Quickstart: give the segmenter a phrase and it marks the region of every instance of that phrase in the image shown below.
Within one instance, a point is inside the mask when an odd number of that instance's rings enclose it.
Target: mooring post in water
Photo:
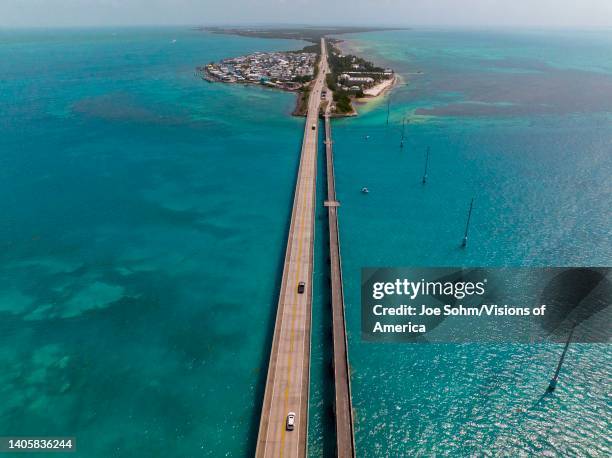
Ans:
[[[468,216],[466,224],[465,232],[462,244],[463,249],[467,246],[468,234],[469,227],[473,206],[474,198],[472,198],[471,201],[469,209]]]
[[[402,121],[402,132],[400,144],[400,148],[403,148],[404,144],[405,132],[406,118],[404,117]]]
[[[429,161],[430,148],[428,145],[426,153],[426,157],[424,173],[422,181],[423,186],[427,181],[428,163]]]
[[[389,95],[387,105],[387,114],[386,123],[387,127],[389,125],[390,107],[391,95]]]
[[[560,358],[555,372],[553,377],[550,381],[549,385],[546,392],[551,392],[555,390],[557,383],[558,378],[562,365],[568,349],[575,327],[572,327],[567,340],[563,351]]]

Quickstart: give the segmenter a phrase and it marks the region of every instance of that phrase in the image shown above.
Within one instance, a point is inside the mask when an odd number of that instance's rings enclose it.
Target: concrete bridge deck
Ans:
[[[333,337],[333,358],[335,389],[335,408],[337,451],[337,456],[341,458],[355,458],[354,425],[351,393],[350,370],[348,356],[342,274],[338,225],[338,208],[340,204],[336,199],[333,157],[333,144],[331,130],[329,104],[325,114],[325,134],[327,181],[327,188],[328,194],[326,204],[328,210],[330,257],[331,293]]]
[[[307,449],[311,321],[313,260],[314,256],[314,211],[315,207],[317,146],[319,129],[318,122],[322,91],[328,66],[325,42],[321,39],[322,50],[318,73],[311,89],[291,219],[275,326],[256,451],[256,457],[305,457]],[[286,432],[286,419],[288,412],[295,412],[295,430]],[[305,282],[305,291],[301,294],[297,292],[299,282]]]

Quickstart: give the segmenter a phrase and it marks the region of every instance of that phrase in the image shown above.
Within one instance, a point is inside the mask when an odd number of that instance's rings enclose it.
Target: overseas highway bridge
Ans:
[[[281,285],[256,450],[256,457],[306,457],[307,450],[312,294],[312,286],[314,251],[314,228],[316,197],[317,149],[322,94],[326,84],[326,75],[329,71],[325,40],[321,38],[321,55],[318,74],[311,86],[299,168],[295,191]],[[326,203],[330,218],[330,258],[334,352],[335,400],[337,451],[339,457],[355,457],[350,380],[344,311],[337,217],[338,204],[335,196],[329,103],[328,99],[325,122],[327,162],[328,196]],[[292,430],[287,423],[289,412],[295,415]],[[332,97],[327,89],[327,97]]]

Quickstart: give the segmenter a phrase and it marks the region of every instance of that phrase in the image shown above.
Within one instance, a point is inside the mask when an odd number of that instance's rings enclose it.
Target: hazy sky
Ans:
[[[353,24],[424,25],[489,26],[544,26],[561,27],[612,26],[612,0],[214,0],[0,0],[0,26],[65,26],[153,24],[233,24],[266,23]]]

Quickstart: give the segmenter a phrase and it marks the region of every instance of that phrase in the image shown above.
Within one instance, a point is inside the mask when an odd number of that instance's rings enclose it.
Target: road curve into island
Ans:
[[[312,288],[314,249],[314,233],[317,148],[319,129],[318,122],[322,91],[325,84],[325,77],[328,67],[325,41],[321,38],[321,57],[317,75],[311,86],[299,168],[296,186],[275,325],[256,450],[256,457],[306,457],[307,441],[311,332]],[[295,412],[295,427],[293,431],[286,431],[286,420],[289,412]],[[306,283],[303,294],[298,293],[299,282]]]

